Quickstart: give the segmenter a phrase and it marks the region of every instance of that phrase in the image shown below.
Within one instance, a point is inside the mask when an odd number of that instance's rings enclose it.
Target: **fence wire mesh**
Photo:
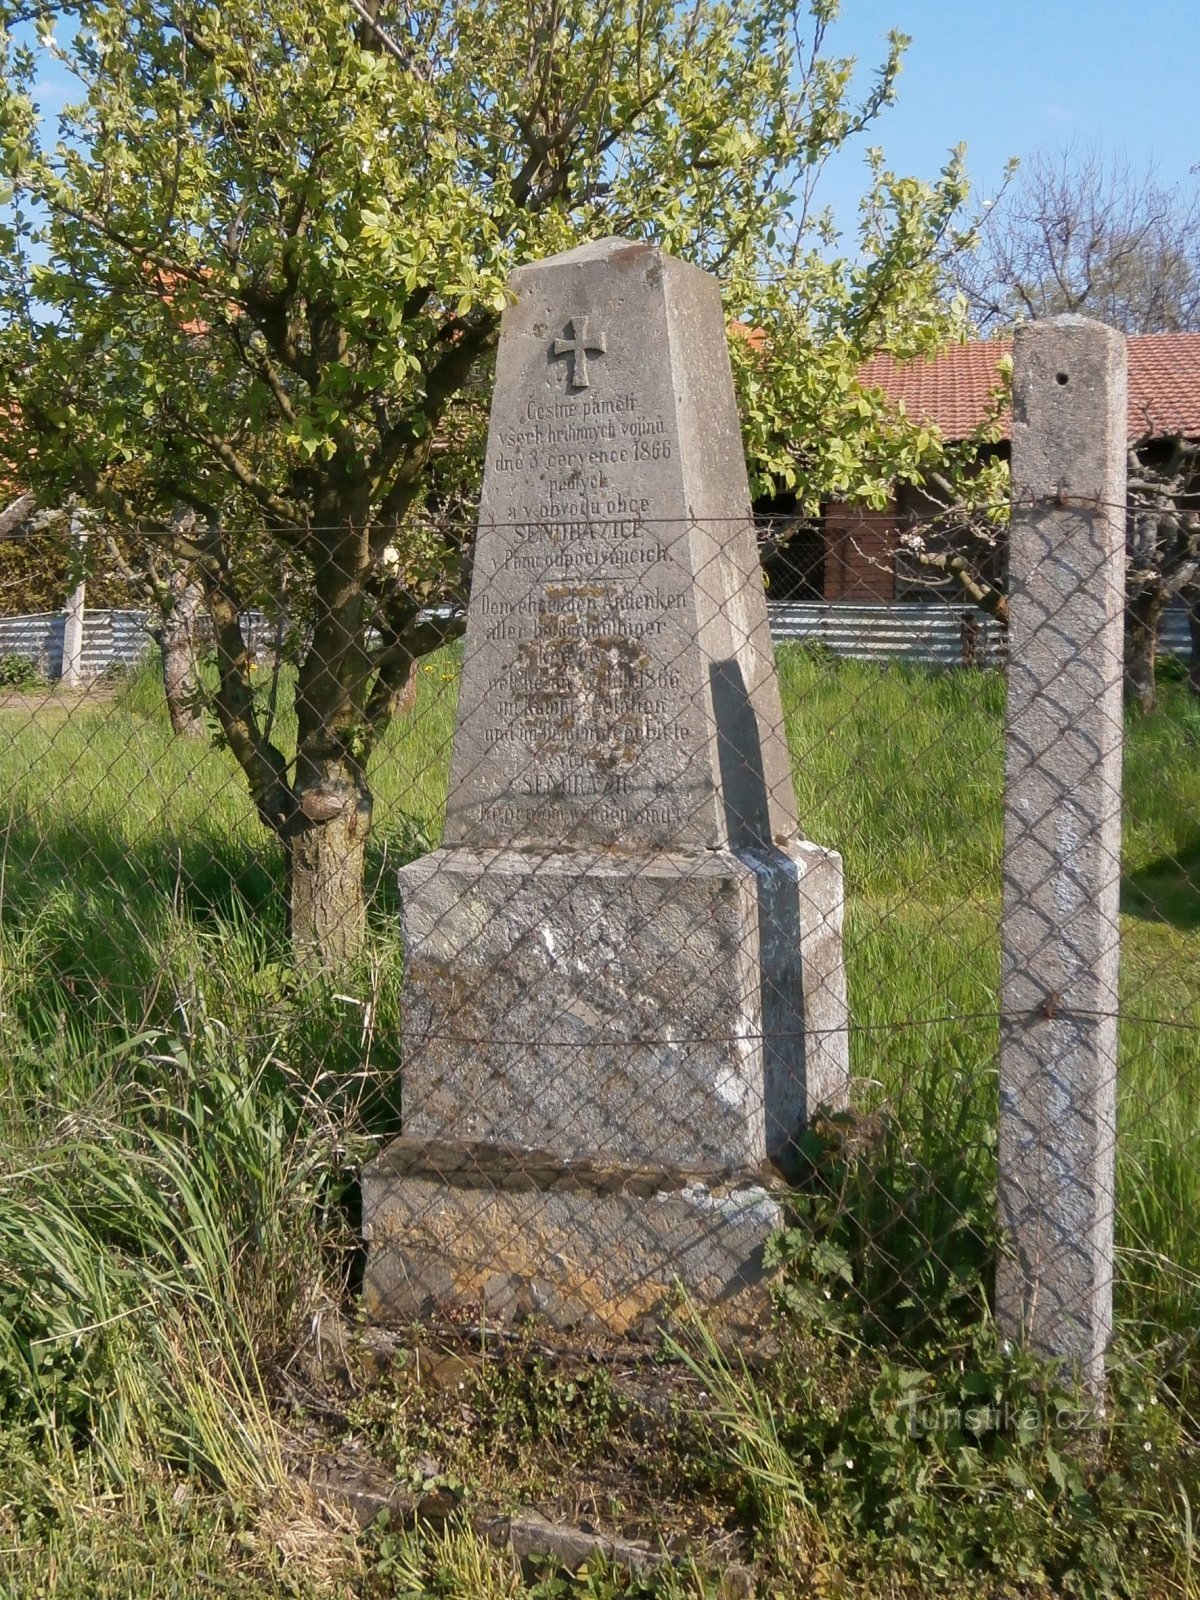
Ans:
[[[71,1055],[111,1051],[114,1072],[133,1071],[158,1040],[218,1028],[247,1060],[269,1058],[322,1097],[338,1135],[384,1150],[367,1184],[375,1301],[381,1313],[542,1314],[630,1330],[683,1284],[715,1301],[748,1283],[766,1245],[786,1302],[828,1316],[851,1302],[882,1338],[913,1339],[963,1304],[985,1304],[1005,1242],[997,1218],[1006,683],[1006,616],[982,612],[941,580],[910,601],[921,548],[947,547],[945,522],[759,529],[777,592],[780,551],[793,550],[789,592],[778,602],[721,517],[658,525],[635,519],[487,528],[476,545],[464,659],[460,578],[406,585],[394,551],[347,578],[338,627],[304,569],[265,565],[228,613],[173,543],[91,542],[78,572],[68,542],[47,533],[0,551],[0,751],[5,799],[0,945],[4,1052],[39,1063],[36,1092],[71,1116]],[[1125,718],[1116,1091],[1115,1310],[1138,1337],[1174,1341],[1190,1363],[1200,1281],[1200,1079],[1200,712],[1182,655],[1164,652]],[[1072,916],[1092,918],[1091,838],[1064,831],[1071,798],[1050,776],[1027,833],[1049,842],[1042,887]],[[891,609],[855,658],[795,632],[799,604],[836,619],[832,573],[848,570]],[[1045,612],[1033,641],[1071,666],[1087,661],[1095,700],[1130,676],[1130,662]],[[77,682],[63,683],[65,590],[87,571]],[[1047,934],[1045,1020],[1087,1028],[1107,1011],[1059,1003]],[[1033,765],[1071,736],[1070,704],[1047,719]],[[1099,592],[1106,574],[1063,561],[1060,583]],[[105,630],[119,641],[107,666],[89,645]]]

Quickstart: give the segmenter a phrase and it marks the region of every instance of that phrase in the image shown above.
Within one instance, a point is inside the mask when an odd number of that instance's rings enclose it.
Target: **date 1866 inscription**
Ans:
[[[626,351],[587,315],[575,314],[545,346],[549,366],[560,374],[552,388],[526,393],[506,421],[494,420],[488,467],[491,512],[503,519],[477,558],[473,624],[491,662],[489,690],[478,734],[497,781],[476,802],[478,820],[569,835],[579,822],[620,831],[628,824],[672,822],[671,783],[689,763],[689,690],[676,662],[693,631],[688,563],[680,558],[687,530],[661,515],[658,486],[678,447],[662,405],[671,395],[654,382],[641,383]]]

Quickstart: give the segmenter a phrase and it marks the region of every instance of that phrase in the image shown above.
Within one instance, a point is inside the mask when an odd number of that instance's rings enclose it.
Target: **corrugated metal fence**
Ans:
[[[859,660],[901,660],[923,664],[995,666],[1003,660],[1003,633],[994,620],[975,608],[939,603],[869,604],[804,602],[770,604],[768,610],[775,639],[819,642],[834,654]],[[154,646],[147,630],[147,614],[133,610],[87,610],[84,624],[83,677],[97,678],[115,666],[132,667]],[[17,654],[33,662],[44,677],[51,680],[61,677],[65,620],[62,612],[0,618],[0,657]],[[1162,652],[1185,657],[1191,652],[1186,613],[1182,606],[1171,606],[1164,618],[1159,642]],[[243,619],[244,629],[261,634],[266,620],[258,614]]]
[[[861,660],[901,660],[924,664],[996,666],[1003,662],[1004,632],[994,620],[979,609],[940,602],[928,603],[871,604],[806,602],[768,604],[774,639],[818,642],[836,655]],[[1165,613],[1160,632],[1159,651],[1185,658],[1191,653],[1186,609],[1174,604]]]
[[[142,611],[109,609],[105,610],[86,610],[84,614],[82,671],[83,678],[95,679],[118,664],[132,668],[153,645],[146,628],[146,615]],[[64,613],[45,613],[12,617],[0,617],[0,656],[20,656],[34,663],[38,672],[47,679],[56,680],[62,676],[65,623]]]
[[[860,660],[903,661],[925,664],[957,665],[966,661],[982,666],[996,665],[1002,660],[1003,632],[994,620],[979,610],[940,603],[884,604],[835,603],[781,603],[768,606],[775,640],[801,640],[822,645],[836,655]]]
[[[148,629],[148,615],[144,611],[129,609],[89,609],[84,612],[82,678],[91,681],[116,668],[132,669],[155,647]],[[50,681],[62,677],[65,625],[63,612],[0,618],[0,658],[17,655],[33,662],[39,674]],[[251,612],[241,618],[243,636],[254,649],[270,648],[272,630],[262,612]]]

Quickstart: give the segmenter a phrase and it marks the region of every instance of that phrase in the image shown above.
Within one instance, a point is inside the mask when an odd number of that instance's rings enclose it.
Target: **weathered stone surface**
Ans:
[[[407,1134],[541,1145],[568,1156],[748,1166],[782,1154],[812,1105],[842,1098],[846,1022],[842,982],[840,877],[837,857],[799,841],[788,851],[653,855],[633,861],[598,852],[438,851],[401,871],[406,951],[404,1125]]]
[[[541,1315],[559,1327],[597,1327],[618,1334],[640,1331],[668,1308],[681,1286],[721,1324],[756,1321],[767,1308],[761,1251],[782,1220],[779,1202],[759,1176],[701,1178],[664,1174],[663,1187],[644,1194],[645,1174],[629,1193],[613,1185],[610,1174],[602,1182],[551,1180],[546,1186],[500,1185],[481,1173],[472,1181],[460,1167],[449,1183],[440,1174],[409,1172],[404,1141],[368,1169],[363,1184],[364,1231],[370,1247],[362,1297],[368,1316],[406,1321],[453,1307],[471,1307],[487,1320],[503,1324],[521,1316]],[[511,1156],[514,1172],[521,1173],[520,1153]]]
[[[717,282],[651,246],[607,239],[513,274],[514,305],[503,315],[444,843],[495,846],[541,843],[680,850],[786,841],[799,833]],[[582,343],[584,329],[594,348],[586,363],[559,346]]]
[[[1070,1358],[1097,1384],[1111,1330],[1121,781],[1126,413],[1125,341],[1118,333],[1086,318],[1066,317],[1019,328],[1014,348],[1013,511],[1011,526],[1000,1077],[1000,1215],[1009,1246],[998,1267],[997,1314],[1002,1327],[1044,1354]]]

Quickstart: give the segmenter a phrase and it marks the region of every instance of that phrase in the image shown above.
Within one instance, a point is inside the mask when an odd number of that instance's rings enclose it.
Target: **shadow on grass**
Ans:
[[[366,959],[354,972],[340,975],[336,985],[305,978],[293,965],[288,937],[283,855],[277,844],[196,829],[177,839],[162,830],[131,845],[88,817],[48,823],[27,815],[13,817],[6,831],[0,954],[5,1000],[0,1042],[17,1030],[34,1045],[67,1027],[99,1052],[146,1030],[185,1031],[208,1018],[231,1033],[249,1057],[278,1054],[309,1081],[344,1088],[357,1081],[364,1099],[363,1122],[381,1132],[397,1125],[400,950],[394,879],[413,840],[387,832],[376,841],[367,866],[371,933]]]
[[[117,993],[126,988],[141,991],[153,979],[157,934],[165,917],[205,926],[233,921],[254,923],[268,945],[284,936],[286,922],[281,855],[268,844],[259,852],[243,841],[197,831],[177,840],[164,831],[130,844],[87,816],[46,823],[27,815],[12,817],[7,828],[3,920],[6,935],[34,934],[40,951],[59,980],[94,981]]]
[[[1200,831],[1175,855],[1163,855],[1122,879],[1121,908],[1123,912],[1147,921],[1166,924],[1185,931],[1200,929]]]

